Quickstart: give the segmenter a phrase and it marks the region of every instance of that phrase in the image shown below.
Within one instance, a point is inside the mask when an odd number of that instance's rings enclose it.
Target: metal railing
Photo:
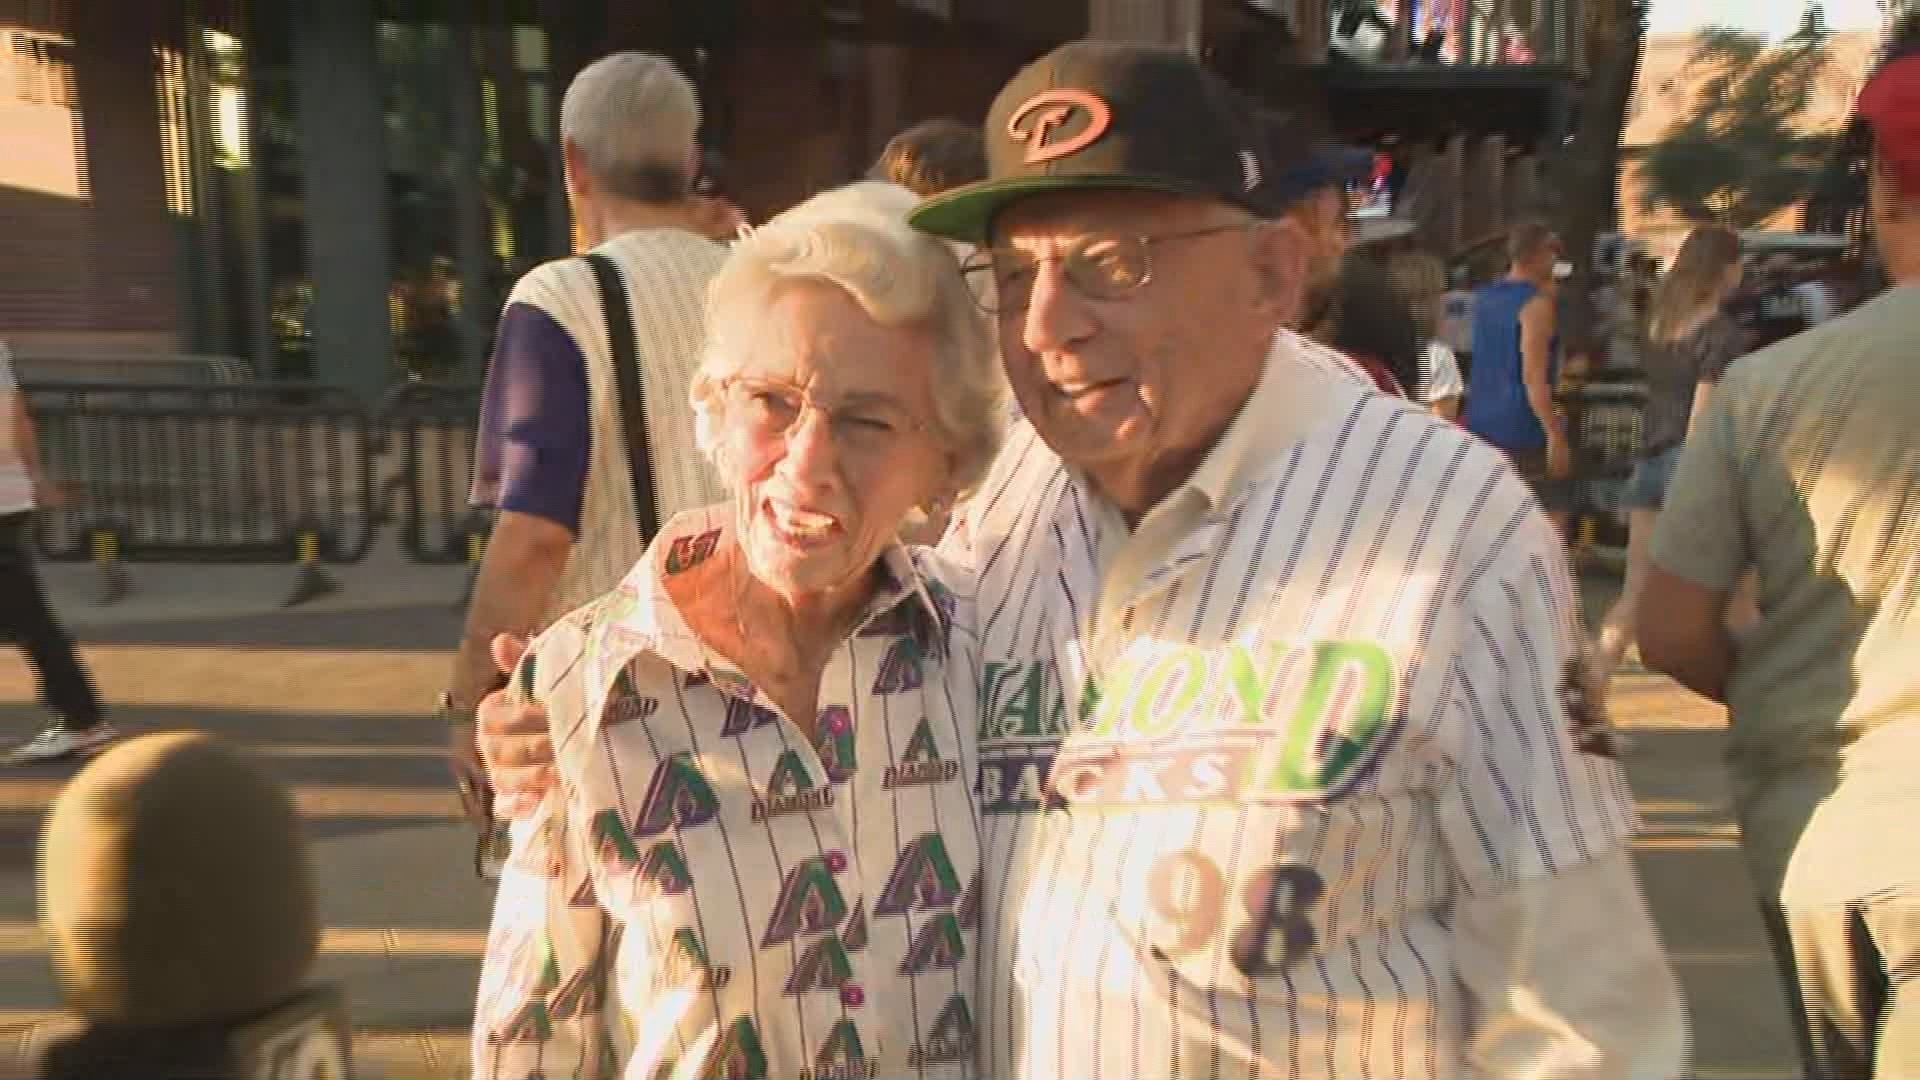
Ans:
[[[1625,548],[1626,522],[1620,499],[1642,448],[1642,422],[1648,393],[1644,373],[1634,368],[1602,368],[1559,393],[1555,399],[1565,411],[1574,443],[1576,489],[1575,514],[1579,521],[1581,547]]]
[[[398,522],[401,551],[416,563],[478,565],[489,520],[466,505],[479,391],[471,387],[406,386],[373,410],[345,390],[302,383],[160,384],[40,383],[26,387],[46,472],[67,496],[36,515],[35,544],[49,561],[93,561],[102,573],[106,603],[125,597],[132,583],[125,564],[150,562],[287,563],[298,568],[289,607],[340,588],[325,567],[364,560],[383,524]]]

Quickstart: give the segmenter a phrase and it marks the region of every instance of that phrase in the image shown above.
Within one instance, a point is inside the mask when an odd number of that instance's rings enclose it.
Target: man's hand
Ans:
[[[555,781],[552,745],[546,710],[540,704],[521,698],[511,686],[488,694],[478,705],[478,748],[496,792],[494,812],[502,818],[516,818],[532,812]],[[491,646],[492,659],[503,674],[511,675],[526,650],[526,639],[505,634],[495,637]]]
[[[463,811],[470,822],[478,829],[486,829],[491,821],[491,794],[475,740],[475,726],[470,723],[448,724],[448,763],[458,789]]]

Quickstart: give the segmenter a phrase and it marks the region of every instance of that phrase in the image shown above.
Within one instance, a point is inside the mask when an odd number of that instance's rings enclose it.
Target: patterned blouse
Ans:
[[[975,1077],[974,986],[980,899],[979,838],[972,800],[977,644],[966,609],[931,553],[895,547],[884,553],[885,582],[824,671],[815,743],[685,624],[664,581],[713,555],[727,539],[731,512],[720,507],[678,515],[616,591],[562,619],[536,641],[515,683],[549,708],[560,780],[537,813],[514,824],[512,854],[500,882],[477,1003],[472,1054],[477,1079],[518,1080],[622,1076],[629,1080],[691,1080],[699,1078]]]

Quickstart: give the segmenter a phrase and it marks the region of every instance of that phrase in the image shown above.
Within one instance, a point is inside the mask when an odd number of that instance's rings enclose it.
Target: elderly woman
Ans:
[[[715,280],[709,297],[707,350],[693,386],[703,448],[730,489],[732,501],[672,519],[617,590],[565,618],[533,643],[515,680],[549,715],[559,782],[532,817],[516,822],[482,974],[472,1053],[476,1077],[973,1077],[972,995],[980,846],[972,802],[975,652],[964,603],[926,552],[900,546],[901,528],[953,501],[981,477],[997,445],[1001,392],[989,341],[949,248],[905,226],[911,194],[886,184],[864,184],[819,196],[742,239]]]

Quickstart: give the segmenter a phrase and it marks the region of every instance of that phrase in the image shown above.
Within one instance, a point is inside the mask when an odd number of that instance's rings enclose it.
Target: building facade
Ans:
[[[1629,107],[1628,124],[1622,140],[1621,191],[1622,231],[1642,243],[1649,254],[1665,262],[1670,260],[1694,223],[1664,208],[1649,211],[1643,207],[1644,186],[1639,163],[1646,150],[1659,142],[1672,126],[1686,119],[1697,108],[1699,96],[1716,72],[1693,62],[1698,39],[1694,34],[1650,35]],[[1804,130],[1810,133],[1838,132],[1848,121],[1856,98],[1877,57],[1883,38],[1878,32],[1835,32],[1827,41],[1828,64],[1816,82],[1806,110],[1799,119]],[[1787,207],[1759,227],[1766,230],[1794,230],[1800,226],[1804,203]]]
[[[406,376],[474,380],[483,370],[498,309],[513,281],[533,265],[571,250],[557,133],[559,99],[575,71],[604,52],[635,47],[672,55],[699,85],[708,118],[702,139],[728,157],[739,198],[756,220],[861,173],[893,132],[929,116],[979,117],[1007,76],[1060,42],[1086,36],[1165,42],[1195,51],[1249,92],[1314,104],[1330,132],[1390,150],[1396,190],[1430,248],[1451,254],[1501,226],[1510,210],[1535,196],[1531,149],[1563,128],[1578,66],[1578,0],[804,0],[0,0],[0,121],[10,147],[0,164],[0,327],[21,356],[206,354],[241,358],[257,377],[330,381],[371,394]]]

